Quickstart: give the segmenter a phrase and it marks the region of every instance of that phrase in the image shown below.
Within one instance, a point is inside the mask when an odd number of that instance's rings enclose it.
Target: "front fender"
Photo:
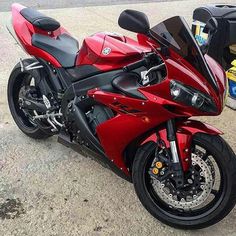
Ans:
[[[180,157],[182,165],[184,171],[187,171],[191,163],[191,150],[192,140],[193,136],[197,133],[203,133],[211,135],[219,135],[223,134],[221,131],[215,128],[208,124],[204,123],[200,121],[192,120],[187,120],[183,121],[180,121],[176,122],[176,126],[177,132],[176,131],[177,143]],[[162,129],[158,131],[159,137],[159,138],[165,142],[167,148],[169,148],[169,141],[167,140],[167,136],[166,129]],[[143,144],[149,141],[153,141],[156,142],[157,138],[156,134],[151,134],[143,143]]]
[[[212,135],[222,135],[223,133],[223,132],[216,128],[206,123],[200,122],[202,121],[192,120],[186,120],[184,121],[180,121],[176,123],[177,131],[178,132],[184,131],[188,132],[193,135],[197,133],[204,133]]]

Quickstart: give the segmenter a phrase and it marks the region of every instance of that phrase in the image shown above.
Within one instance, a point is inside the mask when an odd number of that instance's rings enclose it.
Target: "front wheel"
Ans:
[[[132,173],[135,190],[140,200],[146,209],[156,218],[162,222],[173,227],[185,229],[198,229],[210,226],[218,222],[226,216],[232,209],[235,205],[236,201],[236,160],[235,155],[227,143],[219,136],[214,136],[200,133],[193,136],[192,151],[192,163],[189,171],[185,173],[185,183],[183,187],[179,188],[175,188],[175,181],[169,176],[166,178],[157,178],[153,177],[152,170],[157,176],[160,174],[164,176],[169,166],[159,161],[156,149],[157,145],[153,142],[146,143],[139,149],[134,159]]]

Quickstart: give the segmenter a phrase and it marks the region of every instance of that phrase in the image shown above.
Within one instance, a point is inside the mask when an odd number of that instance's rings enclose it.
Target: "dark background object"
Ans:
[[[235,58],[235,55],[230,52],[230,45],[236,44],[236,5],[223,5],[217,4],[215,5],[206,5],[195,9],[193,15],[193,19],[206,23],[212,16],[216,19],[218,23],[218,28],[217,32],[213,36],[210,45],[209,44],[208,54],[221,64],[225,70],[230,69],[232,60]]]

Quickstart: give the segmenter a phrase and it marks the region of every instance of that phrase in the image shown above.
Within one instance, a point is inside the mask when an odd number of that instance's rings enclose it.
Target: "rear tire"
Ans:
[[[146,181],[146,167],[148,160],[154,156],[156,145],[154,142],[150,142],[143,145],[138,151],[134,159],[132,172],[134,187],[139,198],[144,207],[156,218],[162,222],[175,228],[188,229],[198,229],[207,227],[218,222],[228,215],[235,205],[236,201],[236,158],[234,153],[227,143],[219,136],[215,136],[199,133],[194,136],[193,141],[195,144],[203,146],[209,151],[214,158],[221,169],[222,175],[224,178],[222,194],[219,196],[219,200],[213,204],[206,210],[201,212],[201,214],[199,209],[199,215],[190,213],[185,217],[176,210],[176,214],[174,211],[176,209],[168,210],[168,205],[164,210],[163,203],[156,201],[148,189]]]
[[[38,70],[34,70],[26,71],[22,72],[20,63],[18,63],[11,72],[8,83],[8,89],[7,91],[9,108],[12,116],[16,124],[23,133],[32,138],[37,139],[43,139],[47,138],[51,136],[51,134],[47,133],[41,128],[36,125],[37,126],[33,126],[27,119],[28,119],[19,108],[18,99],[19,93],[21,86],[22,80],[23,82],[24,77],[28,75],[38,79],[40,78],[40,74]],[[30,64],[36,61],[35,59],[25,59],[23,62],[25,66]]]

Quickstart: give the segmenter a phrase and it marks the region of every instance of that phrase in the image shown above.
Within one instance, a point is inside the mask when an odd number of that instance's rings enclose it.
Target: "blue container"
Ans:
[[[229,91],[230,97],[234,98],[235,100],[236,98],[236,81],[230,80],[229,78]]]

